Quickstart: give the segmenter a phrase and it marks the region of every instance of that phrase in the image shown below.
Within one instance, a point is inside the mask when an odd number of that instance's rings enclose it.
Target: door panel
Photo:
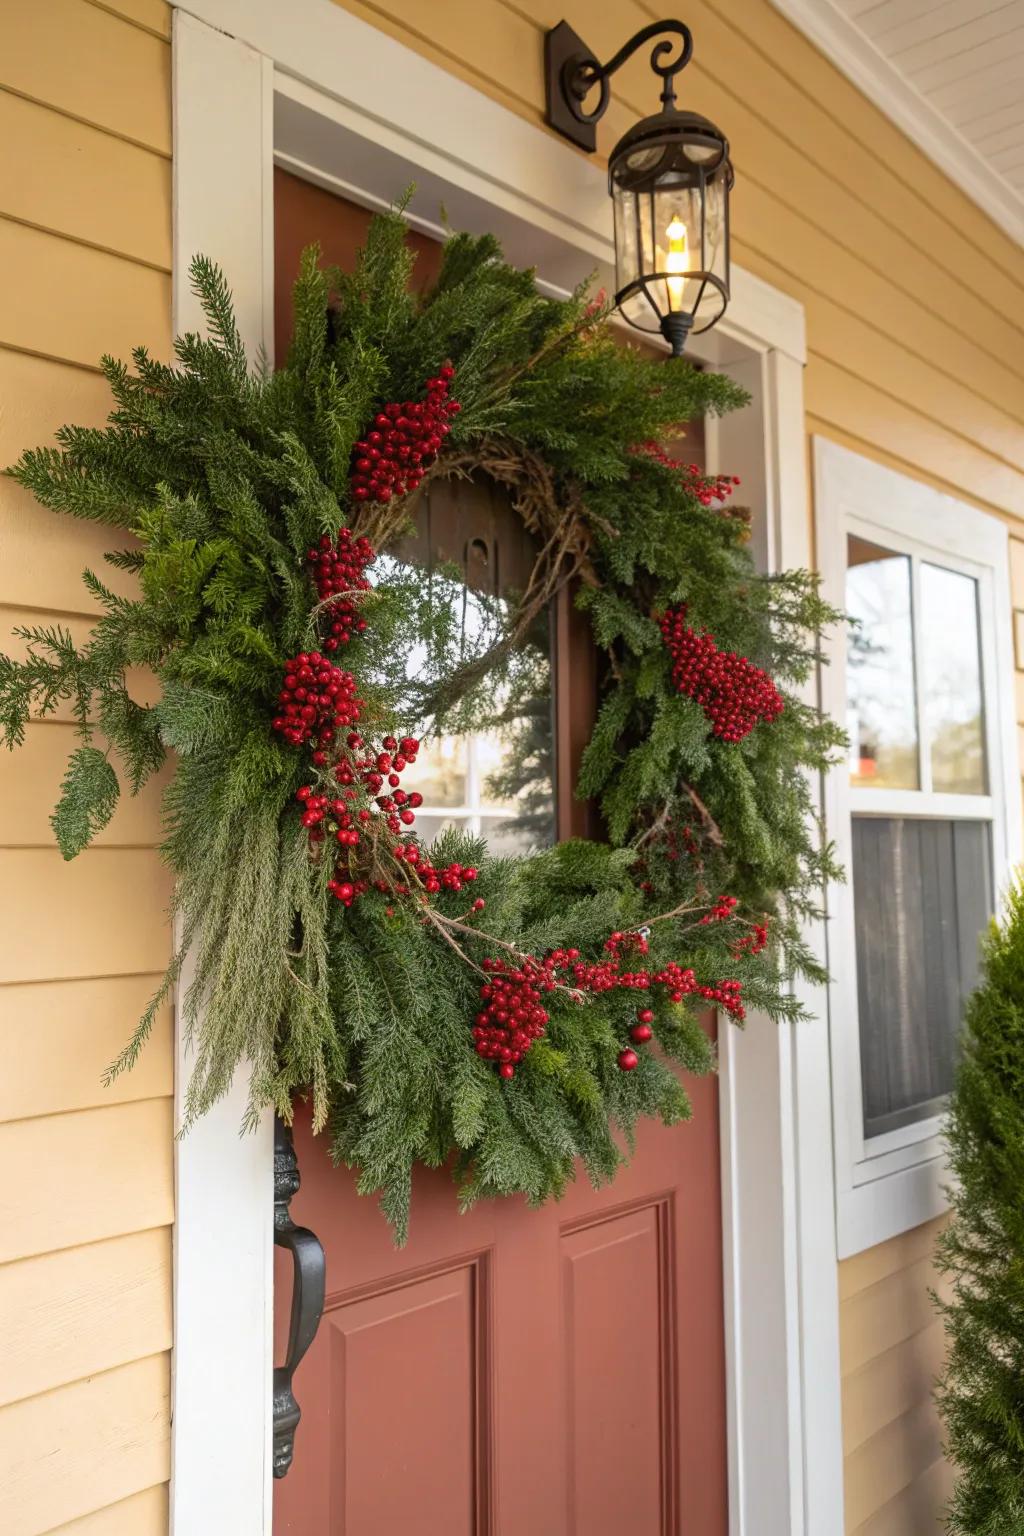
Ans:
[[[317,1232],[327,1255],[325,1319],[293,1382],[302,1413],[291,1471],[274,1489],[274,1536],[712,1536],[727,1533],[724,1343],[717,1082],[688,1079],[694,1119],[673,1129],[647,1122],[638,1129],[635,1154],[613,1185],[595,1192],[583,1178],[557,1203],[531,1212],[522,1199],[484,1202],[461,1216],[448,1171],[415,1171],[409,1246],[398,1252],[375,1200],[356,1196],[354,1174],[331,1166],[325,1137],[313,1138],[306,1107],[298,1107],[294,1139],[303,1183],[291,1206],[293,1219]],[[553,613],[557,824],[561,836],[591,831],[593,815],[571,795],[577,763],[593,722],[598,665],[586,623],[563,593]],[[277,171],[278,329],[287,331],[286,297],[300,247],[319,237],[329,259],[348,263],[369,218],[363,211]],[[467,583],[501,589],[518,557],[502,516],[478,490],[457,505],[428,508],[424,548],[409,544],[408,557],[428,561],[436,544],[462,563],[467,548],[486,547],[489,574],[467,572]],[[290,1298],[288,1259],[277,1254],[277,1359],[283,1358]],[[421,238],[421,272],[438,257]],[[699,462],[702,448],[690,433],[686,452]]]

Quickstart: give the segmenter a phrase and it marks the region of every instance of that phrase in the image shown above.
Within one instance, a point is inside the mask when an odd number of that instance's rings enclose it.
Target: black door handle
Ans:
[[[315,1337],[324,1309],[326,1264],[323,1247],[313,1232],[294,1223],[290,1214],[290,1203],[300,1186],[301,1178],[291,1130],[279,1117],[275,1117],[274,1170],[274,1244],[290,1251],[293,1261],[293,1286],[288,1345],[285,1363],[273,1370],[273,1477],[280,1478],[287,1474],[293,1459],[295,1434],[302,1412],[292,1390],[294,1373]]]

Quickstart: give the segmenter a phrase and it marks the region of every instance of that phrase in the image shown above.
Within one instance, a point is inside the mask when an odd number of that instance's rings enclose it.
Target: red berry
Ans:
[[[625,1048],[619,1053],[618,1060],[619,1069],[625,1072],[634,1070],[639,1063],[639,1058],[636,1052],[629,1048]]]
[[[633,1026],[630,1030],[630,1036],[633,1041],[637,1043],[647,1043],[652,1037],[653,1032],[649,1024],[645,1023],[641,1023]]]

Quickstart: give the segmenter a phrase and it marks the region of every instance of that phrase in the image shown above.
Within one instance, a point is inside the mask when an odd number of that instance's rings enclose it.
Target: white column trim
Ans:
[[[248,1085],[240,1072],[229,1094],[175,1143],[174,1338],[172,1390],[171,1536],[217,1536],[230,1532],[269,1536],[272,1518],[270,1428],[273,1302],[273,1122],[269,1112],[252,1135],[240,1135]],[[188,262],[197,250],[220,262],[232,287],[239,324],[252,359],[272,341],[273,302],[271,65],[257,52],[177,11],[173,31],[174,182],[173,317],[175,334],[202,328],[202,315],[189,283]],[[180,1026],[180,1000],[189,976],[184,975],[176,994],[175,1119],[179,1125],[191,1064]]]
[[[416,180],[421,210],[436,196],[456,226],[499,233],[512,259],[535,262],[547,287],[565,287],[612,259],[610,212],[603,172],[579,154],[327,0],[188,0],[176,13],[175,320],[189,316],[184,264],[197,247],[225,263],[249,340],[270,342],[273,292],[270,204],[273,158],[372,207]],[[745,1037],[729,1029],[723,1037],[722,1132],[732,1536],[842,1536],[842,1503],[836,1284],[826,1026],[823,1019],[793,1031],[756,1023]],[[271,1134],[238,1143],[239,1103],[236,1095],[179,1145],[178,1414],[174,1536],[218,1536],[224,1528],[269,1536],[270,1200]],[[807,345],[801,304],[748,273],[736,270],[727,320],[703,341],[705,361],[744,380],[755,396],[743,443],[738,418],[717,423],[709,443],[725,459],[742,450],[747,487],[769,510],[760,557],[772,566],[810,564],[802,373]],[[220,1367],[216,1301],[195,1307],[204,1286],[224,1294],[226,1340],[249,1330],[248,1381],[265,1380],[263,1437],[237,1425],[240,1383]],[[224,1246],[216,1224],[227,1209],[245,1229],[249,1266],[264,1277],[258,1298],[223,1276]],[[261,1484],[261,1504],[233,1505],[230,1518],[216,1520],[203,1502],[212,1443],[222,1485]],[[751,444],[750,421],[760,425],[760,447]],[[201,1413],[189,1400],[205,1393]]]

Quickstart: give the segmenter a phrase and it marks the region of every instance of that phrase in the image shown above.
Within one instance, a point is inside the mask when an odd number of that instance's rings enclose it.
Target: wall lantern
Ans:
[[[733,180],[727,139],[715,125],[697,113],[677,110],[674,79],[692,57],[693,43],[689,27],[671,19],[644,27],[603,66],[564,20],[546,34],[547,123],[584,150],[595,151],[596,125],[609,105],[611,76],[647,41],[667,33],[682,41],[678,44],[663,36],[650,53],[650,69],[662,79],[661,111],[636,123],[622,136],[609,157],[609,190],[613,200],[616,261],[616,303],[625,319],[640,330],[660,332],[678,357],[689,334],[707,331],[722,317],[729,300],[729,194]],[[587,112],[583,103],[594,88],[599,92],[596,104]]]

